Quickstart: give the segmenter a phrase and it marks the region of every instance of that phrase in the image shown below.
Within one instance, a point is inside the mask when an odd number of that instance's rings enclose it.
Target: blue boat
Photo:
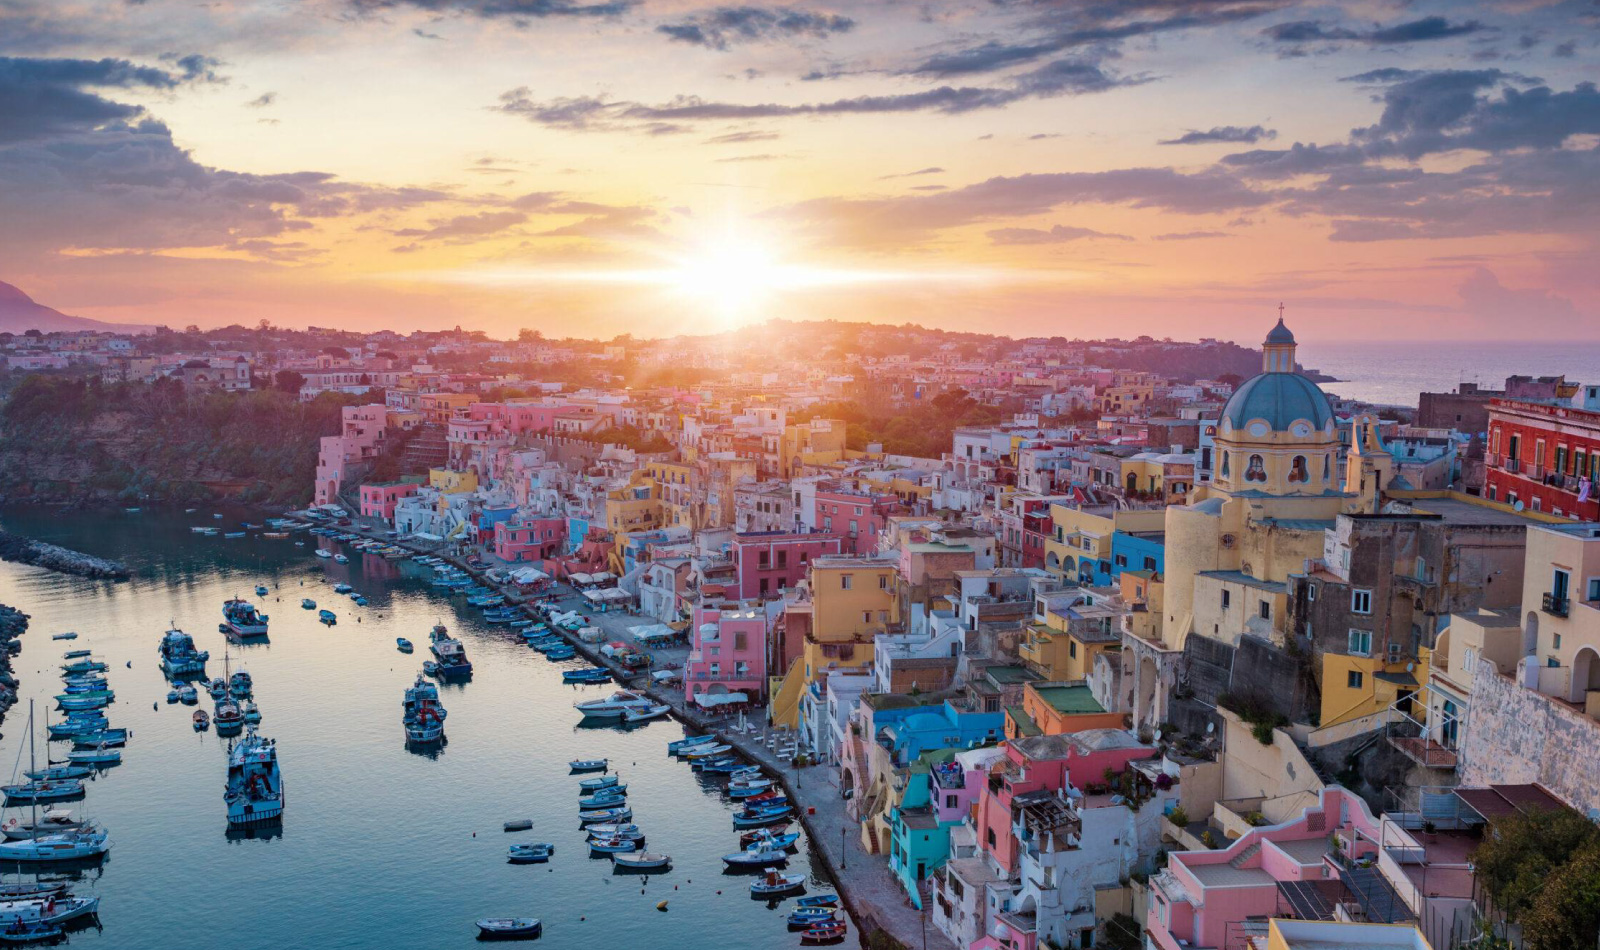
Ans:
[[[396,640],[398,650],[403,653],[412,653],[414,648],[412,642],[405,638],[399,636]]]
[[[833,908],[838,906],[839,900],[837,894],[823,894],[800,898],[795,902],[796,906],[802,908]]]
[[[564,670],[562,674],[563,682],[574,683],[602,683],[611,680],[611,675],[608,670],[601,668],[585,668],[587,669]]]
[[[319,621],[327,625],[334,625],[337,621],[337,616],[332,610],[326,609],[321,609],[318,614]]]
[[[570,646],[560,646],[548,650],[545,654],[549,660],[565,660],[574,658],[576,655],[576,649]]]

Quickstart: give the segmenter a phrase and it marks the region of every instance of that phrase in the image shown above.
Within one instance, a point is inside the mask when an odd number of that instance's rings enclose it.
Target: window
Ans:
[[[1145,570],[1155,570],[1157,566],[1156,558],[1147,556],[1143,560],[1143,566]]]
[[[841,589],[846,590],[852,589],[852,575],[848,574],[844,574],[840,576]]]
[[[1316,601],[1317,589],[1317,585],[1313,584],[1308,584],[1306,588],[1306,595],[1308,603],[1313,603]]]
[[[1286,479],[1292,483],[1303,483],[1309,481],[1309,474],[1307,466],[1307,461],[1305,457],[1296,455],[1293,458],[1290,471]]]
[[[1267,476],[1264,465],[1264,458],[1260,455],[1254,454],[1249,457],[1249,461],[1244,476],[1246,482],[1266,482]]]
[[[1115,565],[1120,568],[1126,568],[1128,564],[1126,555],[1116,555],[1114,558]]]
[[[777,567],[781,569],[787,567],[787,551],[785,550],[778,551],[776,556],[777,562]]]
[[[1348,654],[1362,656],[1369,656],[1371,651],[1372,631],[1360,630],[1352,628],[1348,633]]]
[[[1553,636],[1553,641],[1552,648],[1559,650],[1562,645],[1562,635],[1556,632]]]
[[[1600,577],[1588,578],[1587,595],[1586,599],[1591,602],[1600,601]]]
[[[886,574],[878,576],[878,585],[881,590],[887,590],[889,586],[889,576]]]
[[[1225,589],[1221,591],[1221,608],[1225,610],[1229,609],[1230,603],[1230,592]]]
[[[1076,658],[1078,654],[1077,641],[1069,641],[1069,657]]]
[[[1271,620],[1271,609],[1270,602],[1262,599],[1259,603],[1259,613],[1260,619],[1267,620]]]
[[[872,611],[863,611],[863,624],[870,624],[872,621]]]
[[[1352,589],[1351,612],[1359,614],[1371,614],[1371,590],[1367,589]]]
[[[1363,688],[1364,676],[1363,672],[1351,670],[1347,674],[1347,686],[1352,689],[1359,689]]]

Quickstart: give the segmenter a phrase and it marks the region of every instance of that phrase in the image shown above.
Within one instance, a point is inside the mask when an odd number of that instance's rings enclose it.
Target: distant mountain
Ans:
[[[8,283],[0,282],[0,331],[21,334],[30,329],[36,329],[45,332],[88,330],[103,332],[138,332],[152,329],[146,325],[113,324],[65,314],[36,302],[20,289]]]

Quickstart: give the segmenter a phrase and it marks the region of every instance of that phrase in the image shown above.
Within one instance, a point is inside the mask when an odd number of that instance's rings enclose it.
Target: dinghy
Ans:
[[[508,850],[508,863],[519,864],[544,863],[548,861],[553,854],[555,849],[554,845],[550,843],[513,844]]]
[[[782,874],[775,870],[769,869],[764,876],[751,882],[750,889],[753,896],[762,897],[777,897],[803,889],[805,880],[804,874]]]
[[[780,848],[771,850],[755,847],[748,850],[737,852],[723,856],[722,860],[729,870],[758,869],[782,865],[788,862],[788,853]]]
[[[670,856],[658,853],[637,851],[630,853],[618,853],[613,856],[613,861],[616,869],[620,871],[654,871],[670,869],[671,863]]]
[[[535,918],[525,918],[506,917],[479,919],[476,923],[482,939],[517,939],[538,937],[541,932],[541,922]]]
[[[608,759],[594,759],[592,760],[573,760],[569,762],[569,769],[574,773],[579,773],[605,770],[608,766]]]

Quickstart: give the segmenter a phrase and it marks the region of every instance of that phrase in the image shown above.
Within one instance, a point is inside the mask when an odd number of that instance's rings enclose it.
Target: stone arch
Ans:
[[[1537,613],[1531,611],[1527,613],[1523,631],[1522,650],[1523,656],[1532,656],[1537,652],[1538,644],[1538,618]]]
[[[1573,661],[1572,676],[1568,700],[1582,705],[1586,702],[1587,692],[1600,691],[1600,654],[1594,647],[1586,646],[1579,650]]]

